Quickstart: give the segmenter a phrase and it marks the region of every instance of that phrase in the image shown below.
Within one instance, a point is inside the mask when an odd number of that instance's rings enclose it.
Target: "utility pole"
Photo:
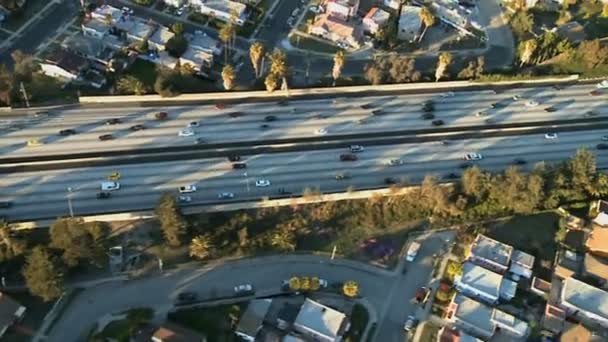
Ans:
[[[281,90],[285,90],[286,92],[286,97],[290,97],[288,85],[287,81],[285,77],[283,77],[282,80]]]
[[[337,249],[337,247],[338,246],[334,245],[331,255],[331,260],[334,260]]]
[[[67,197],[69,213],[71,218],[75,217],[74,216],[73,208],[71,198],[72,193],[72,189],[73,188],[69,187],[67,189],[68,192]]]
[[[29,108],[30,106],[27,92],[26,91],[25,87],[23,83],[24,82],[20,82],[20,91],[22,94],[27,107]]]

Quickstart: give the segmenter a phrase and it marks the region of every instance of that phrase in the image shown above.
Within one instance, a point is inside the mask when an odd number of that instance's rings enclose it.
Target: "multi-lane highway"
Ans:
[[[266,150],[262,153],[241,147],[241,155],[248,168],[235,170],[225,156],[204,156],[186,151],[151,155],[146,162],[130,163],[129,156],[100,158],[105,166],[89,166],[89,160],[82,161],[82,167],[62,167],[62,160],[39,163],[39,169],[10,169],[8,162],[0,165],[5,174],[0,180],[1,198],[12,203],[10,208],[0,210],[0,214],[12,220],[47,218],[68,214],[68,197],[76,215],[153,208],[162,192],[177,192],[178,187],[193,184],[199,189],[189,195],[193,201],[187,205],[219,202],[218,193],[233,192],[235,202],[279,195],[279,188],[297,195],[307,188],[318,188],[324,192],[387,186],[386,178],[407,182],[418,182],[428,173],[442,179],[462,173],[463,155],[469,152],[481,153],[484,158],[473,163],[490,170],[499,170],[514,163],[515,159],[525,159],[524,170],[539,161],[555,162],[571,156],[577,149],[585,147],[597,152],[599,167],[608,166],[608,158],[594,148],[608,132],[606,95],[588,96],[593,85],[578,85],[559,90],[549,88],[521,89],[494,94],[489,91],[458,93],[445,97],[435,94],[291,101],[287,107],[272,102],[232,104],[223,109],[216,109],[211,105],[200,107],[98,109],[90,108],[69,109],[48,117],[29,118],[33,122],[18,130],[5,133],[0,139],[4,152],[1,158],[99,151],[192,145],[194,137],[178,137],[177,132],[193,120],[198,120],[197,134],[213,143],[247,141],[251,149],[266,140],[314,136],[320,141],[306,144],[286,144],[286,150]],[[430,128],[430,122],[420,119],[420,103],[430,97],[436,101],[435,116],[444,120],[443,130],[459,127],[466,132],[471,125],[484,126],[484,119],[488,116],[497,118],[501,123],[532,122],[531,127],[551,123],[533,131],[510,131],[501,127],[487,133],[479,129],[457,137],[443,131],[416,134],[416,128]],[[336,135],[396,131],[405,131],[403,140],[381,142],[382,135],[364,139],[350,138],[349,143],[362,143],[366,150],[357,154],[358,161],[339,161],[340,154],[349,153],[346,144],[324,142]],[[101,183],[113,171],[119,171],[121,189],[113,192],[109,199],[96,199]],[[17,139],[32,136],[49,139],[44,146],[15,148]],[[99,142],[96,136],[108,132],[126,132],[115,141]],[[155,121],[152,115],[160,110],[167,110],[172,117],[166,121]],[[56,136],[57,130],[75,128],[79,134],[65,138]],[[589,121],[582,127],[556,123],[560,119]],[[371,109],[361,109],[362,104],[373,104],[373,110],[384,110],[380,116],[370,116]],[[144,124],[148,129],[132,133],[127,129],[133,124]],[[106,118],[122,118],[123,124],[105,125]],[[270,180],[270,187],[256,187],[256,180]],[[240,118],[230,118],[227,113],[238,110],[244,114]],[[558,131],[557,139],[546,139],[544,133]],[[264,122],[265,115],[277,115],[277,121]],[[328,129],[327,135],[319,136],[314,134],[320,128]],[[402,165],[388,166],[391,159],[402,160]],[[270,124],[272,129],[261,131],[259,124]],[[539,102],[539,106],[525,106],[530,99]],[[487,111],[487,116],[477,117],[477,111]],[[556,112],[544,112],[549,105],[555,108]],[[369,118],[369,123],[359,124],[361,118]],[[347,175],[346,179],[336,180],[338,174]],[[491,103],[500,103],[499,108],[491,109]],[[594,111],[593,117],[584,118],[589,111]],[[523,97],[515,102],[513,94]],[[168,159],[174,154],[180,158]]]

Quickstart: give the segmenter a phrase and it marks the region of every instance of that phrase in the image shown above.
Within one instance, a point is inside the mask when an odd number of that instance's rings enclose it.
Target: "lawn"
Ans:
[[[325,53],[336,53],[339,49],[338,47],[333,45],[329,43],[324,43],[317,40],[305,37],[300,36],[296,34],[289,36],[290,43],[294,46],[301,49],[308,50]]]
[[[241,303],[240,305],[236,304],[230,305],[217,306],[210,308],[193,308],[178,310],[168,314],[168,319],[175,323],[205,334],[209,341],[222,342],[234,342],[238,341],[233,332],[233,324],[239,320],[241,313],[246,309],[246,303]]]
[[[345,337],[345,341],[357,342],[361,341],[362,335],[368,325],[369,315],[367,311],[363,306],[359,304],[354,304],[351,317],[351,326],[348,332]]]
[[[551,273],[551,268],[554,258],[557,246],[555,240],[555,235],[558,229],[559,217],[555,212],[543,212],[545,213],[534,214],[526,216],[515,216],[509,219],[497,223],[488,228],[487,235],[501,242],[511,245],[515,248],[530,254],[536,257],[534,272],[539,272],[541,277],[545,279],[551,279],[547,275]]]
[[[132,75],[137,78],[146,85],[149,89],[153,89],[153,88],[157,75],[156,65],[154,63],[141,59],[137,59],[131,66],[125,74]]]

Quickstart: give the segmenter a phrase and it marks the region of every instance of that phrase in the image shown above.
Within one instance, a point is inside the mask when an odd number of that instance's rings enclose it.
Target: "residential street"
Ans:
[[[196,267],[192,264],[182,269],[167,271],[161,276],[155,276],[138,280],[102,284],[84,291],[79,294],[65,311],[48,336],[47,341],[73,341],[85,335],[99,318],[105,315],[123,311],[133,307],[152,307],[162,314],[171,308],[173,299],[178,292],[186,290],[198,292],[204,294],[212,290],[230,292],[233,286],[243,283],[253,283],[258,295],[276,294],[279,290],[281,281],[295,275],[318,276],[327,280],[331,283],[355,280],[359,282],[361,294],[377,311],[370,316],[387,315],[380,319],[377,341],[398,342],[403,341],[402,329],[405,318],[417,309],[408,302],[417,287],[423,286],[430,276],[431,256],[436,248],[440,247],[447,233],[432,233],[430,237],[424,241],[420,255],[413,264],[408,265],[409,271],[405,277],[400,272],[389,272],[369,265],[348,260],[337,259],[332,262],[326,257],[310,255],[298,255],[274,256],[239,260],[214,267],[207,265],[203,267]]]

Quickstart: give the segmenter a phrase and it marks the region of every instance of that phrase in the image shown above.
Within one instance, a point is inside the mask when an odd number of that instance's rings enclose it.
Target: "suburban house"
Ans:
[[[576,314],[593,321],[605,327],[608,327],[608,292],[592,286],[574,278],[569,277],[563,281],[560,297],[561,303],[561,307],[565,309],[568,314]]]
[[[594,218],[593,223],[600,226],[608,226],[608,202],[602,200],[598,200],[592,208],[592,209],[596,209],[598,211],[598,215]]]
[[[182,55],[179,60],[182,66],[188,64],[198,73],[205,69],[209,69],[213,66],[214,56],[210,53],[206,51],[200,50],[195,49],[189,46],[186,51]]]
[[[169,323],[165,323],[156,330],[152,336],[151,341],[156,342],[208,342],[205,336],[193,330],[174,324]]]
[[[605,228],[595,225],[592,230],[589,234],[585,243],[585,246],[588,252],[599,256],[608,257],[608,228]]]
[[[543,317],[542,324],[543,328],[554,333],[558,334],[563,330],[566,317],[565,311],[558,307],[547,303]]]
[[[366,15],[363,19],[362,23],[364,31],[374,34],[378,31],[385,26],[389,19],[390,15],[389,13],[377,7],[373,7]]]
[[[468,256],[468,260],[474,263],[501,274],[504,274],[509,269],[509,265],[513,251],[513,247],[500,242],[480,234],[478,234],[472,245]]]
[[[102,40],[92,37],[79,34],[75,34],[65,38],[61,44],[62,48],[72,52],[88,59],[91,64],[91,67],[101,71],[116,71],[116,69],[123,69],[127,66],[125,61],[120,62],[114,59],[115,50],[104,45]]]
[[[190,0],[190,5],[201,13],[210,17],[218,19],[225,22],[229,22],[233,19],[233,15],[235,16],[234,21],[237,25],[241,26],[245,23],[247,15],[247,6],[244,4],[239,2],[228,0]]]
[[[158,52],[163,51],[167,42],[174,36],[174,33],[168,28],[164,26],[160,26],[148,37],[148,46],[150,50],[154,50]]]
[[[61,49],[56,49],[48,54],[40,64],[41,72],[46,75],[64,80],[67,83],[77,80],[89,67],[88,61],[83,57],[68,51]]]
[[[125,24],[128,22],[125,22],[124,30],[126,34],[126,38],[128,42],[133,43],[138,43],[149,39],[152,35],[157,29],[157,25],[145,20],[137,19],[131,19],[129,24]]]
[[[362,36],[361,31],[359,27],[325,13],[317,16],[315,22],[309,26],[309,34],[315,35],[334,42],[341,42],[353,47],[359,47],[359,42]]]
[[[196,33],[190,37],[189,47],[194,48],[192,49],[204,51],[210,53],[214,55],[220,55],[222,51],[221,44],[216,40],[212,38],[205,33]]]
[[[492,304],[498,303],[500,299],[511,300],[515,295],[517,287],[517,283],[505,278],[500,274],[494,272],[469,262],[465,262],[463,266],[463,274],[455,279],[455,286],[457,290],[465,294],[479,299],[485,302]]]
[[[457,294],[453,299],[448,308],[446,319],[460,329],[474,336],[484,339],[489,339],[495,334],[497,330],[502,334],[509,335],[513,337],[522,338],[528,335],[529,328],[527,323],[515,317],[500,310],[491,308],[481,303],[471,299],[461,294]]]
[[[534,264],[535,258],[531,255],[518,250],[514,249],[511,256],[511,261],[510,265],[509,272],[519,277],[523,277],[529,280],[532,276],[532,269]]]
[[[92,18],[88,19],[82,21],[81,28],[84,35],[94,37],[99,39],[103,39],[109,32],[111,27],[108,23],[104,21],[99,19]]]
[[[437,342],[483,342],[483,340],[470,335],[460,330],[455,329],[443,326],[439,331],[438,336]]]
[[[583,267],[582,274],[585,276],[591,277],[597,280],[600,284],[605,285],[608,280],[608,259],[596,256],[589,253],[586,253],[584,257]]]
[[[263,323],[267,315],[272,302],[270,299],[263,299],[259,300],[254,300],[250,302],[246,310],[241,317],[236,328],[235,333],[245,341],[254,342],[263,325]]]
[[[0,292],[0,338],[5,334],[8,328],[22,320],[26,312],[26,308],[5,294]]]
[[[422,23],[420,16],[421,7],[403,5],[402,7],[398,23],[398,39],[410,42],[417,40],[419,36]]]
[[[164,0],[164,2],[167,6],[171,6],[177,8],[181,7],[182,6],[186,3],[186,0]]]
[[[306,298],[294,322],[294,330],[303,335],[318,342],[337,342],[341,341],[344,334],[350,326],[344,314],[332,308],[307,298]]]
[[[542,279],[535,277],[534,276],[530,285],[530,290],[534,293],[538,294],[540,296],[545,296],[549,294],[551,290],[551,282],[546,281]]]
[[[392,9],[398,11],[401,5],[401,0],[383,0],[383,4],[384,6]]]
[[[359,9],[359,0],[327,0],[325,4],[326,12],[329,15],[331,15],[346,21],[356,16]]]

